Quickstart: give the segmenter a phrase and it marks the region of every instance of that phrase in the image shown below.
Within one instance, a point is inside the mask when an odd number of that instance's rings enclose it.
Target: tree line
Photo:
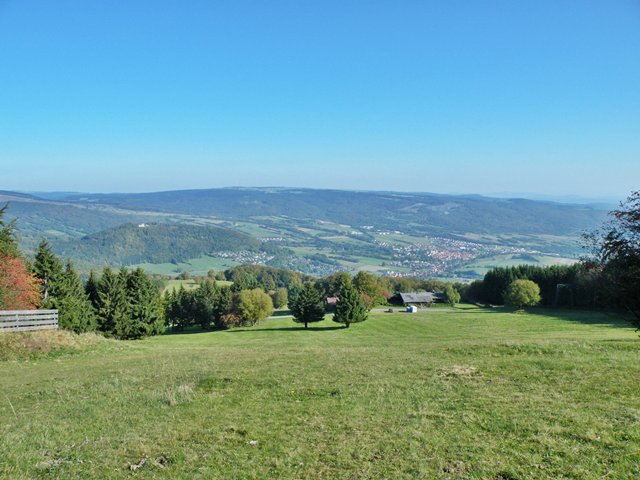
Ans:
[[[640,191],[632,193],[617,209],[610,212],[608,221],[597,231],[584,235],[584,246],[587,252],[581,261],[571,266],[550,266],[544,267],[527,265],[495,268],[486,273],[483,279],[473,282],[463,290],[463,298],[468,301],[495,304],[509,303],[509,295],[514,293],[508,288],[517,281],[526,280],[535,283],[539,289],[540,303],[545,306],[564,306],[618,308],[623,308],[633,315],[636,324],[640,329]]]
[[[631,312],[640,326],[640,192],[635,192],[612,213],[609,221],[601,230],[584,237],[590,253],[576,265],[544,267],[527,265],[493,268],[483,278],[468,285],[432,280],[381,277],[362,271],[353,276],[346,272],[338,272],[320,279],[284,269],[257,265],[242,265],[198,279],[199,288],[190,292],[183,288],[161,295],[158,285],[141,269],[116,271],[106,268],[99,275],[92,273],[84,285],[70,261],[64,264],[53,254],[46,239],[39,244],[33,263],[20,253],[14,231],[15,223],[3,221],[6,207],[0,208],[0,309],[55,308],[60,310],[59,326],[78,332],[97,330],[119,338],[137,338],[162,332],[166,326],[182,329],[195,325],[205,328],[225,328],[254,325],[277,309],[288,304],[296,321],[305,325],[322,320],[327,309],[326,297],[338,297],[333,319],[347,326],[366,319],[368,311],[375,305],[386,304],[393,292],[426,290],[442,292],[449,303],[455,304],[462,298],[467,301],[495,304],[512,303],[521,305],[538,302],[545,306],[622,307]],[[216,284],[216,278],[233,282],[230,286]]]

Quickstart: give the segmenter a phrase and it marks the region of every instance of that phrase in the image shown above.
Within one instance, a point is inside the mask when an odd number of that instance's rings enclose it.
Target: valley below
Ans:
[[[324,190],[264,188],[226,188],[141,194],[113,194],[33,195],[0,191],[0,203],[9,203],[9,217],[17,217],[17,230],[24,250],[33,251],[41,238],[47,238],[57,254],[72,260],[83,273],[105,265],[141,266],[151,273],[174,275],[184,272],[199,275],[248,263],[274,266],[320,276],[339,271],[366,271],[387,276],[406,276],[466,281],[481,277],[489,268],[519,264],[564,265],[574,263],[582,253],[581,235],[596,228],[607,213],[602,207],[514,199],[497,199],[472,195],[465,196]]]

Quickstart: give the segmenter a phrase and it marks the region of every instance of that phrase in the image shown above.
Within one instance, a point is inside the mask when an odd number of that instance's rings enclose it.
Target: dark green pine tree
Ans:
[[[294,318],[294,322],[299,323],[304,323],[306,329],[309,323],[323,321],[325,312],[325,300],[321,292],[311,283],[307,283],[297,294],[294,301],[290,301],[290,308]]]
[[[42,239],[37,249],[34,262],[32,268],[33,273],[40,281],[42,290],[43,304],[46,308],[55,308],[48,305],[49,297],[58,295],[56,290],[62,286],[64,275],[64,269],[62,264],[52,251],[51,247],[46,239]]]
[[[218,289],[214,281],[204,281],[196,291],[194,295],[194,319],[203,329],[207,329],[214,321],[216,306],[218,299]]]
[[[165,323],[166,327],[171,328],[175,327],[175,317],[174,312],[176,308],[176,299],[175,301],[176,293],[172,288],[171,290],[165,290],[164,294],[162,298],[163,302],[165,317]]]
[[[179,330],[181,331],[193,324],[193,302],[194,292],[185,290],[183,283],[181,284],[179,289],[173,291],[173,303],[171,307],[172,321],[173,325]]]
[[[6,204],[2,207],[0,207],[0,255],[5,255],[13,257],[17,257],[20,256],[18,245],[18,242],[15,235],[15,219],[6,223],[3,219],[9,204]]]
[[[125,321],[128,314],[127,296],[126,287],[126,275],[123,282],[122,274],[115,274],[110,268],[106,267],[97,285],[97,292],[98,300],[96,310],[99,330],[111,335],[116,335],[115,331],[116,325]]]
[[[98,294],[98,278],[93,270],[91,270],[89,277],[85,285],[85,292],[94,309],[98,308],[99,299]]]
[[[62,278],[59,282],[55,289],[55,296],[50,296],[48,301],[52,308],[57,308],[59,311],[59,323],[60,327],[79,333],[95,330],[97,326],[93,308],[78,275],[70,261],[68,261]]]
[[[125,339],[133,339],[158,334],[164,332],[164,313],[160,293],[150,278],[140,267],[126,275],[126,294],[128,301],[128,315],[118,318],[115,324],[115,332],[117,337]],[[122,269],[118,277],[127,271]]]
[[[182,331],[192,323],[193,299],[194,293],[185,290],[183,285],[180,285],[180,288],[171,290],[165,293],[164,298],[164,304],[165,320],[166,326]]]
[[[225,328],[224,322],[222,320],[222,316],[230,312],[232,301],[232,291],[230,287],[224,286],[217,286],[217,294],[215,307],[214,312],[214,323],[215,327],[220,329]]]
[[[368,317],[368,311],[357,290],[351,283],[343,282],[339,291],[339,298],[336,307],[336,312],[333,318],[334,323],[335,322],[344,324],[347,329],[351,323],[356,323],[365,321]]]

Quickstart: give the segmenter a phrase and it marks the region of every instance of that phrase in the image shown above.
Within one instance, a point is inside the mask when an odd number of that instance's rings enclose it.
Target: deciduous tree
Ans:
[[[272,296],[273,304],[274,308],[280,308],[286,306],[288,301],[288,293],[286,288],[280,287],[274,292]]]
[[[40,304],[39,282],[28,270],[19,250],[17,240],[14,233],[15,221],[5,222],[3,218],[7,208],[7,204],[0,209],[0,309],[34,309]]]
[[[453,308],[456,304],[460,302],[461,296],[457,289],[453,287],[450,283],[445,286],[444,292],[446,299],[447,303]]]
[[[523,279],[519,279],[512,282],[507,288],[503,296],[505,304],[522,308],[526,306],[533,306],[538,304],[541,300],[539,287],[534,281]]]
[[[257,288],[249,290],[244,290],[238,293],[235,305],[237,313],[242,320],[243,324],[250,325],[254,325],[259,321],[271,315],[273,311],[273,304],[270,296],[264,292],[261,288]]]
[[[601,231],[587,237],[593,248],[593,257],[586,262],[588,268],[599,270],[604,279],[602,283],[608,294],[609,300],[613,303],[624,307],[634,315],[636,320],[636,324],[640,329],[640,190],[631,194],[618,208],[610,213],[611,218]]]

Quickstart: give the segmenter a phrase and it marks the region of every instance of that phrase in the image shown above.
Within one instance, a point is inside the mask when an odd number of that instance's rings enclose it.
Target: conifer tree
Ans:
[[[291,311],[294,317],[294,322],[299,323],[304,323],[306,329],[309,323],[322,321],[324,319],[325,307],[325,301],[320,291],[311,283],[307,283],[295,296],[294,300],[289,302]]]
[[[218,289],[214,281],[204,281],[195,292],[193,296],[194,304],[194,320],[204,329],[209,328],[212,323],[214,322],[218,298]]]
[[[223,286],[218,288],[217,295],[217,299],[214,312],[214,323],[217,328],[225,328],[225,324],[222,317],[230,312],[232,301],[232,292],[230,287]]]
[[[72,264],[69,260],[61,277],[55,285],[55,296],[49,296],[46,302],[46,307],[58,309],[59,313],[59,323],[60,327],[78,333],[96,330],[96,323],[94,311],[77,273]]]
[[[147,274],[140,267],[128,274],[123,267],[118,276],[120,282],[126,274],[125,287],[127,302],[127,315],[117,317],[114,330],[117,337],[127,339],[139,338],[160,333],[164,330],[164,318],[161,299],[159,292]]]
[[[99,300],[98,293],[98,279],[94,271],[91,270],[89,277],[85,285],[85,292],[94,309],[96,309],[98,305]]]
[[[6,223],[3,219],[5,213],[8,207],[8,204],[6,204],[0,208],[0,255],[3,255],[13,257],[19,257],[19,252],[18,243],[15,236],[15,220]]]
[[[102,331],[109,334],[115,334],[115,327],[126,319],[127,313],[126,278],[123,283],[122,276],[113,272],[110,268],[106,267],[97,285],[97,293],[98,299],[96,312],[98,319],[98,328]]]
[[[50,245],[46,239],[42,239],[38,246],[32,268],[35,275],[40,281],[41,285],[43,299],[46,305],[50,295],[57,296],[56,288],[61,288],[63,283],[65,274],[63,266],[61,262],[53,252]]]
[[[335,322],[344,324],[347,329],[351,323],[356,323],[365,321],[368,317],[368,311],[359,293],[351,283],[343,282],[339,292],[339,299],[336,306],[336,312],[333,318],[334,323]]]

